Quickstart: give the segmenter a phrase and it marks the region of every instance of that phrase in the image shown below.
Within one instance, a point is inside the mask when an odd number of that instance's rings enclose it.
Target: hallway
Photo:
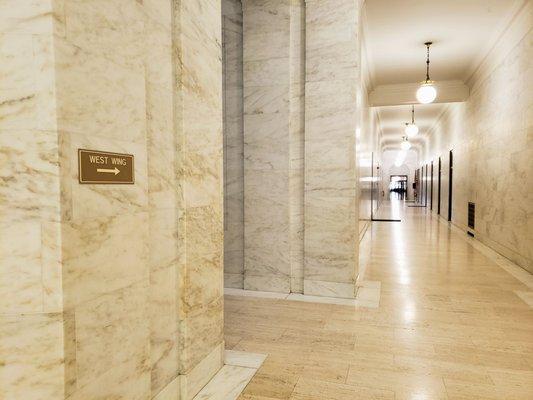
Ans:
[[[364,237],[361,249],[362,256],[366,255],[365,280],[381,282],[381,297],[378,309],[249,297],[225,296],[225,341],[228,349],[268,354],[267,359],[241,396],[241,400],[293,399],[298,400],[407,399],[484,399],[530,399],[533,388],[533,280],[530,274],[513,265],[484,246],[468,238],[464,233],[433,216],[424,208],[410,208],[399,202],[382,208],[395,208],[402,218],[400,223],[374,222]],[[529,296],[529,305],[518,295]],[[519,278],[506,271],[498,262]]]
[[[376,399],[415,400],[533,400],[533,0],[0,0],[0,400],[343,400]]]

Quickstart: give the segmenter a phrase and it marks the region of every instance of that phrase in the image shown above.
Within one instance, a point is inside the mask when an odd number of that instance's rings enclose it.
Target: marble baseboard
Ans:
[[[224,294],[227,295],[237,296],[252,297],[266,298],[279,299],[285,299],[289,295],[288,293],[270,292],[263,291],[249,290],[229,288],[224,288]]]
[[[334,297],[352,299],[356,298],[356,288],[355,284],[349,283],[330,282],[324,281],[310,280],[304,279],[304,295],[317,296]]]
[[[247,385],[260,367],[266,358],[267,355],[229,350],[225,352],[225,364],[221,370],[210,380],[194,398],[194,400],[236,400]]]
[[[519,297],[527,304],[531,307],[529,308],[533,308],[533,291],[514,291],[515,294]]]
[[[213,350],[188,373],[180,376],[180,395],[179,399],[184,400],[192,400],[202,389],[215,375],[223,366],[224,362],[224,343],[222,343]]]
[[[244,285],[244,279],[243,274],[224,273],[224,287],[226,288],[230,288],[243,289]]]
[[[374,281],[363,281],[358,288],[358,296],[355,298],[347,298],[324,296],[307,295],[296,293],[284,294],[286,293],[266,292],[226,288],[225,295],[239,296],[261,298],[277,299],[293,301],[300,301],[314,303],[318,303],[342,305],[369,308],[378,308],[380,299],[380,282]]]
[[[244,282],[244,290],[253,290],[269,292],[279,292],[287,294],[290,293],[290,277],[286,276],[280,276],[276,275],[266,276],[254,275],[248,274],[245,269]]]
[[[246,352],[234,350],[225,350],[225,365],[252,368],[258,369],[262,364],[267,357],[265,354],[253,353]]]
[[[355,299],[335,297],[319,296],[298,294],[296,293],[291,293],[287,298],[287,300],[304,302],[315,303],[331,304],[351,306],[357,306],[357,300]]]
[[[157,394],[153,398],[153,400],[180,400],[180,376],[178,376],[173,380],[166,386]]]

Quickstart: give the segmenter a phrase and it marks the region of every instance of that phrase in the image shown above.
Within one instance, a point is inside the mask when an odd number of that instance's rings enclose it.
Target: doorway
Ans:
[[[429,167],[426,163],[425,170],[425,176],[424,181],[425,179],[425,185],[424,192],[425,202],[424,204],[427,208],[428,200],[428,167]]]
[[[449,180],[448,201],[448,221],[452,221],[452,199],[453,177],[453,152],[454,151],[450,150],[449,155]]]
[[[395,198],[396,199],[405,200],[407,196],[408,175],[390,175],[390,180],[389,187],[390,197],[391,199]]]
[[[433,161],[431,161],[430,184],[430,210],[434,209],[433,208],[433,182],[434,168]]]
[[[441,159],[439,156],[438,163],[438,189],[437,210],[437,214],[440,215],[441,211]]]

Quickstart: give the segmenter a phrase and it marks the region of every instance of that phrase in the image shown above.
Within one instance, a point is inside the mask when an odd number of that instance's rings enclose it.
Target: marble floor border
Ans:
[[[251,380],[268,355],[263,354],[253,353],[231,350],[225,350],[225,361],[224,365],[217,373],[202,389],[194,398],[194,400],[236,400]]]
[[[357,294],[356,299],[321,296],[315,296],[296,293],[281,293],[256,291],[240,289],[226,288],[224,290],[225,295],[264,298],[277,299],[315,303],[333,304],[340,305],[357,307],[374,308],[379,308],[381,288],[381,282],[377,281],[363,281],[358,284]]]

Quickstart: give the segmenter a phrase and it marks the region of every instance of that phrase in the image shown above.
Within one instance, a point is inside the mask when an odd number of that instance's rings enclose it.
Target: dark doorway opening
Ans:
[[[449,155],[449,181],[448,202],[448,221],[452,221],[452,199],[453,177],[453,152],[454,151],[450,150]]]
[[[441,166],[441,159],[439,156],[438,163],[438,193],[437,210],[437,214],[440,215],[441,211]]]
[[[403,200],[407,199],[408,175],[390,175],[389,191],[392,198]]]
[[[426,163],[425,170],[425,176],[424,180],[425,182],[425,186],[424,193],[425,201],[424,205],[427,206],[428,202],[428,166]]]
[[[431,161],[431,165],[430,186],[430,210],[434,209],[433,208],[433,182],[434,168],[433,161]]]

